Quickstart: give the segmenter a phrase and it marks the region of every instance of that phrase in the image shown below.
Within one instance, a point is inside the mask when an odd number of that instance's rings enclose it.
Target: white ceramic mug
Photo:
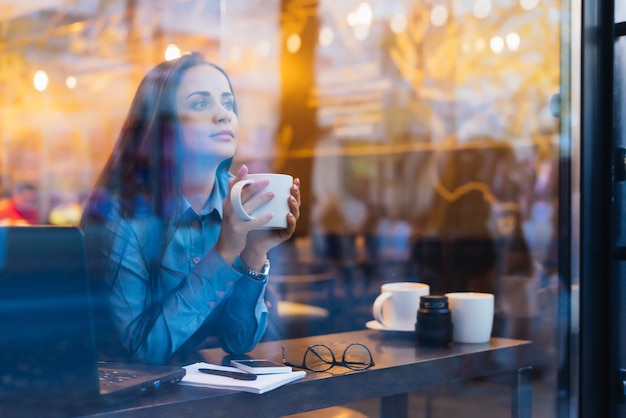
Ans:
[[[374,302],[372,312],[375,320],[384,327],[391,330],[410,331],[415,329],[416,317],[420,302],[420,297],[429,294],[430,289],[427,284],[411,282],[393,282],[381,285],[381,293]]]
[[[490,293],[466,292],[454,292],[452,293],[446,293],[451,313],[453,325],[453,341],[460,343],[486,343],[490,340],[493,325],[494,311],[494,295]]]
[[[283,229],[287,227],[287,216],[290,211],[288,200],[291,195],[291,187],[293,183],[293,177],[285,174],[262,173],[256,174],[248,174],[247,178],[236,183],[232,188],[230,198],[234,209],[239,216],[245,220],[251,220],[257,217],[268,213],[272,213],[273,217],[270,221],[262,225],[257,229]],[[252,213],[247,213],[243,207],[241,199],[241,193],[244,187],[258,180],[265,178],[270,180],[270,184],[259,193],[266,193],[271,190],[274,192],[275,196],[272,200],[252,211]]]

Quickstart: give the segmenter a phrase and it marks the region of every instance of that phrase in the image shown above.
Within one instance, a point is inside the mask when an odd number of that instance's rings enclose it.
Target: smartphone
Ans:
[[[292,371],[291,367],[280,363],[264,359],[239,359],[237,360],[231,360],[231,365],[242,370],[258,375],[267,374],[288,373]]]

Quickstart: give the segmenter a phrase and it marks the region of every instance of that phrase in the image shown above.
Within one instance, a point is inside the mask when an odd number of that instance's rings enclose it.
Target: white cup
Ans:
[[[490,293],[466,292],[455,292],[444,294],[447,296],[453,324],[453,341],[460,343],[484,343],[488,342],[491,336],[494,314],[494,295]]]
[[[256,174],[248,174],[247,178],[236,183],[232,188],[230,197],[233,207],[238,215],[245,220],[252,220],[259,216],[272,212],[273,217],[270,221],[262,225],[257,229],[285,229],[287,226],[287,216],[290,211],[288,200],[291,195],[291,187],[293,183],[293,177],[285,174],[263,173]],[[271,190],[274,192],[275,196],[272,200],[259,207],[250,213],[247,213],[243,207],[241,199],[241,193],[244,187],[260,179],[266,178],[270,180],[270,184],[259,193],[266,193]]]
[[[372,309],[374,319],[384,327],[391,330],[410,331],[415,329],[416,318],[421,296],[428,295],[430,289],[427,284],[411,282],[393,282],[381,285],[381,293],[374,302]]]

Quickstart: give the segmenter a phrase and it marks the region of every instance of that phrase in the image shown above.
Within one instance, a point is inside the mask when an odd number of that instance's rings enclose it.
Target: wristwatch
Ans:
[[[251,268],[240,258],[237,259],[240,265],[240,271],[255,280],[262,281],[266,280],[269,275],[270,266],[270,262],[267,258],[261,272],[258,272]]]

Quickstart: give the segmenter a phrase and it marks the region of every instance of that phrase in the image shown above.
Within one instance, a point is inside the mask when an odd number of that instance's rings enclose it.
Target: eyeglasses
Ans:
[[[285,359],[285,346],[282,346],[282,361],[285,365],[302,369],[318,372],[326,371],[335,366],[339,366],[346,367],[352,370],[364,370],[374,366],[374,362],[371,352],[365,345],[358,343],[352,343],[344,350],[341,362],[337,361],[333,352],[328,346],[321,344],[312,345],[307,348],[302,361],[300,365],[287,362]]]

